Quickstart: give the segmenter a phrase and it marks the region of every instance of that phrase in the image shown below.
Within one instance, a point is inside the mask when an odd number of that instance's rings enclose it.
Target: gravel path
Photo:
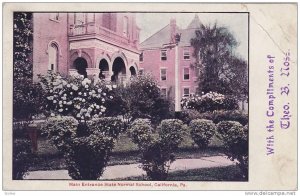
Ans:
[[[204,157],[200,159],[179,159],[171,164],[170,172],[175,171],[182,170],[186,170],[200,168],[223,167],[235,164],[235,163],[231,161],[224,156],[212,156],[210,157]],[[128,165],[118,165],[110,166],[106,167],[101,179],[109,179],[124,178],[134,176],[140,176],[146,173],[140,168],[139,169],[139,164],[130,164]],[[68,170],[54,170],[50,171],[33,171],[28,174],[24,179],[58,179],[56,180],[63,179],[71,179],[68,174]]]

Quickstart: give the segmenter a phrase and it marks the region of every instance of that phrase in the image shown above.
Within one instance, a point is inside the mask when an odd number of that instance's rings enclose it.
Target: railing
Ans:
[[[136,48],[137,46],[137,41],[130,41],[130,39],[129,38],[122,35],[120,35],[113,31],[96,24],[97,23],[91,22],[93,23],[80,24],[74,25],[70,25],[69,32],[69,36],[75,36],[82,35],[86,35],[95,33],[100,36],[109,41],[111,41],[123,44],[127,46],[129,45],[132,47]]]

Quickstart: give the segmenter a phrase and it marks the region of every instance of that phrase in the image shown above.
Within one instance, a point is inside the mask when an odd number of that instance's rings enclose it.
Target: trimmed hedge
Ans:
[[[200,119],[196,119],[198,120],[192,120],[189,126],[191,136],[194,141],[198,146],[200,148],[207,148],[208,145],[211,139],[216,132],[216,125],[210,120]]]

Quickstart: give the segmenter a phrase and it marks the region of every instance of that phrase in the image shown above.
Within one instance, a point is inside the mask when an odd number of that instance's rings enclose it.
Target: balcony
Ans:
[[[70,25],[69,28],[69,36],[73,38],[74,39],[76,39],[76,37],[81,37],[91,35],[95,35],[108,42],[110,42],[120,44],[126,47],[130,46],[136,49],[137,49],[137,44],[138,44],[136,40],[130,40],[129,37],[126,37],[122,35],[120,35],[113,31],[96,24],[95,22],[90,22],[90,23],[75,25]]]

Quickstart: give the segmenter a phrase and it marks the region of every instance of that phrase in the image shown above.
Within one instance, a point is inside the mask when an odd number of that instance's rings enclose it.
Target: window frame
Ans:
[[[190,87],[188,86],[184,86],[182,90],[183,94],[182,92],[182,97],[188,97],[190,96],[191,92],[190,91]],[[185,89],[188,89],[189,93],[187,96],[185,96],[186,94],[185,93]]]
[[[139,56],[139,61],[142,62],[144,61],[144,52],[142,51]],[[141,61],[141,59],[142,59],[142,60]]]
[[[188,48],[184,48],[183,51],[183,60],[189,61],[191,59],[190,54],[190,49]],[[186,50],[188,53],[188,55],[186,55]],[[188,56],[188,58],[184,58],[187,57]]]
[[[164,87],[160,87],[160,92],[166,99],[168,97],[167,88],[168,87],[162,86]],[[165,96],[162,92],[162,90],[165,90]]]
[[[163,61],[167,61],[167,49],[161,49],[160,52],[160,60]],[[162,55],[164,51],[165,55],[165,56]],[[166,59],[163,59],[164,58]]]
[[[190,77],[191,79],[190,75],[191,77],[190,68],[188,67],[184,67],[183,70],[183,80],[186,81],[190,81]],[[185,69],[188,69],[188,79],[185,79],[185,74],[186,76],[185,72]]]
[[[160,70],[160,81],[167,81],[167,68],[165,67],[161,67]],[[162,79],[162,70],[165,70],[165,80]]]

